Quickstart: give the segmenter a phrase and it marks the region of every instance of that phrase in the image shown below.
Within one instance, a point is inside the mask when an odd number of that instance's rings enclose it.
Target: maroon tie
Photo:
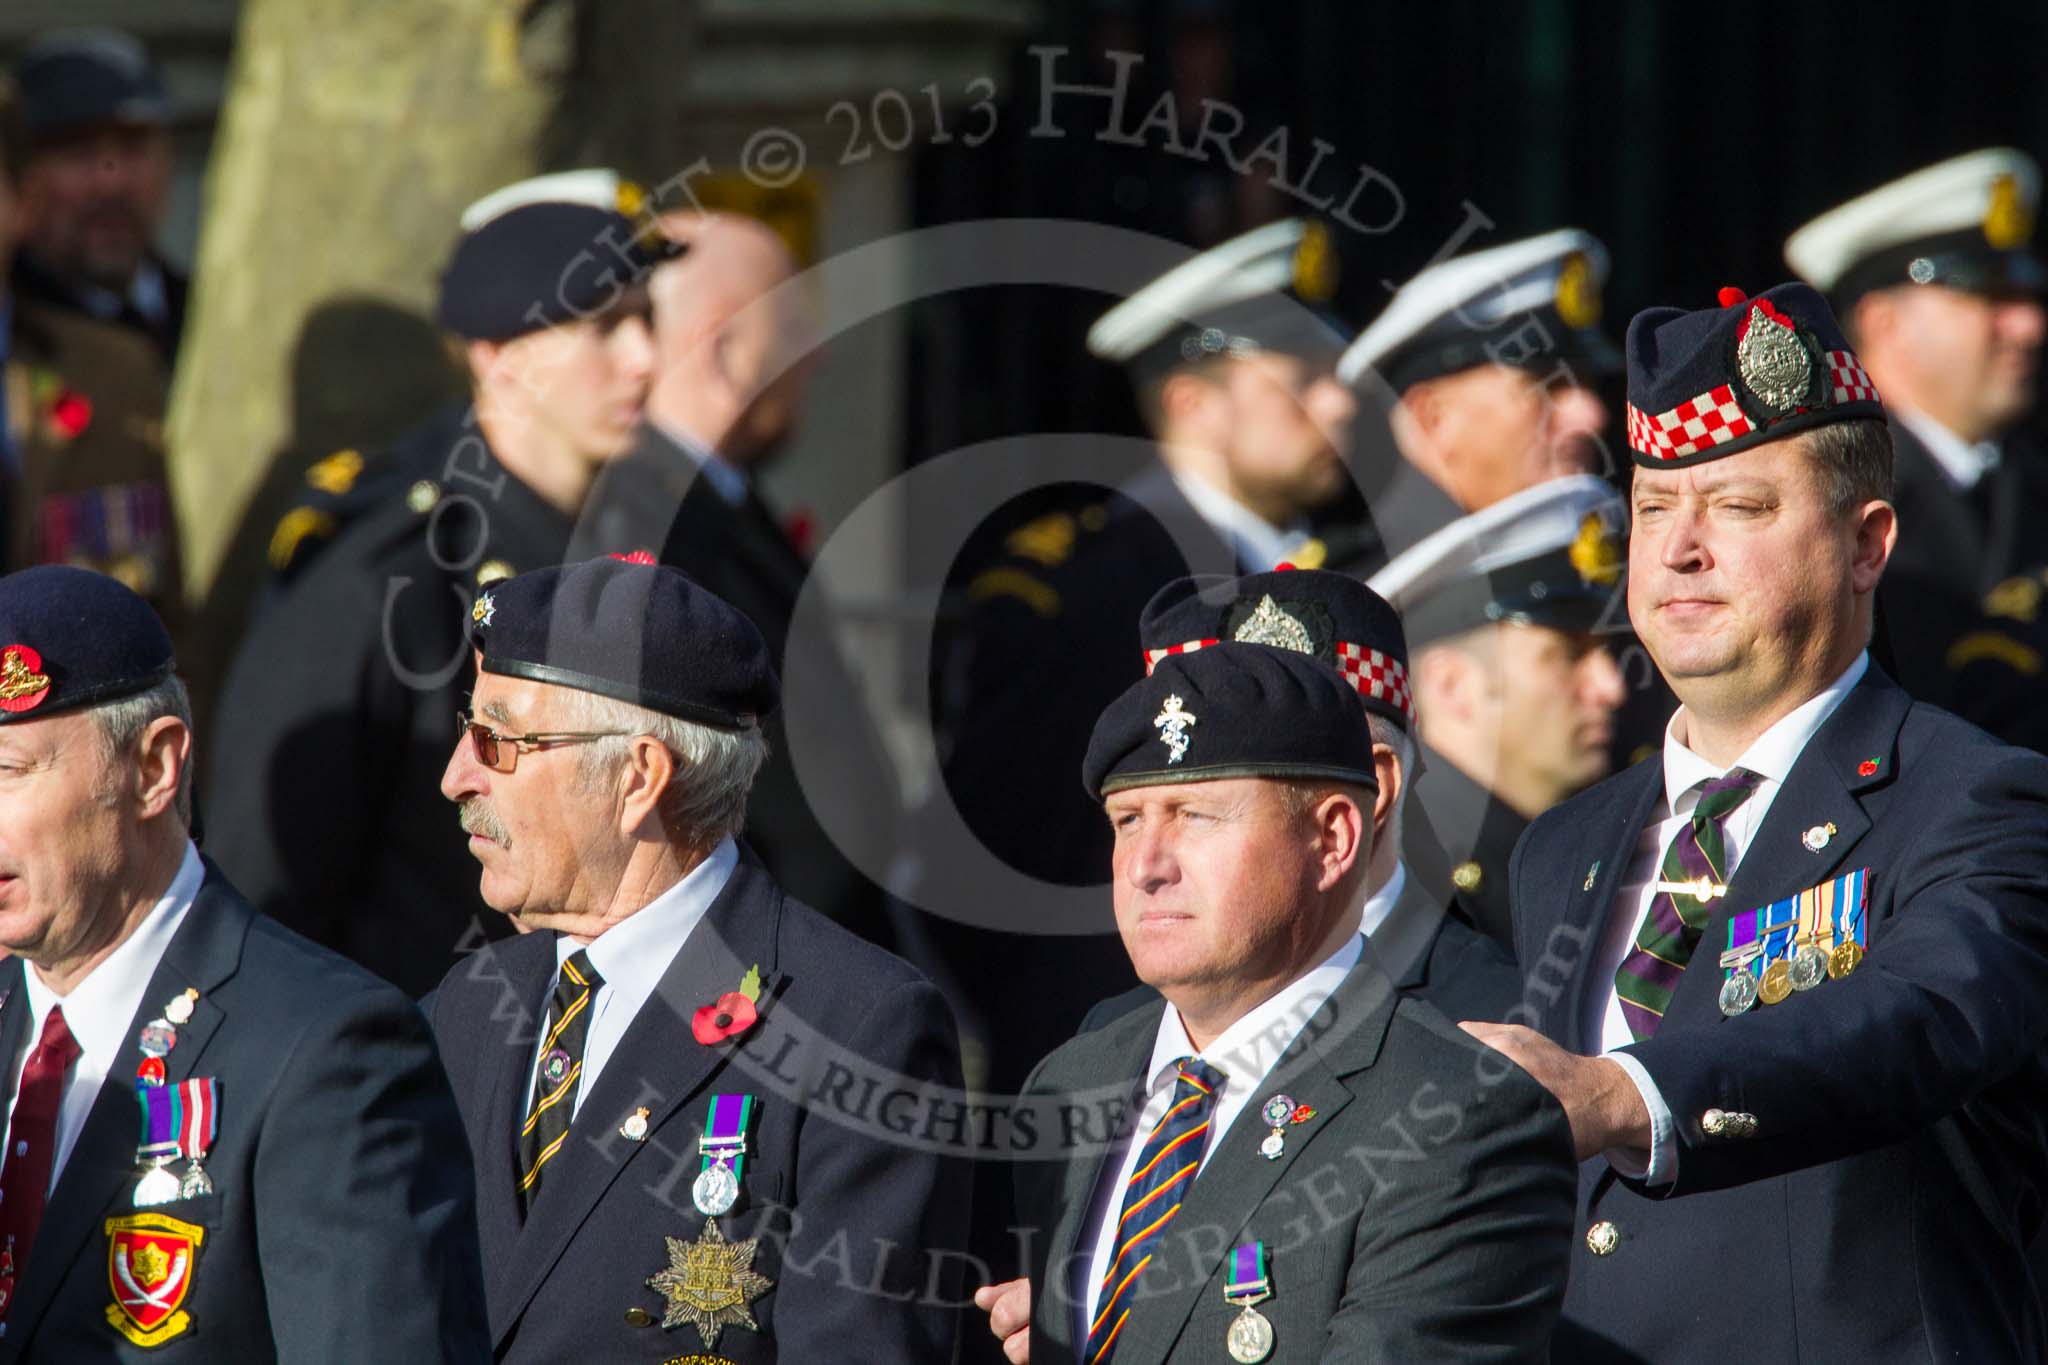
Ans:
[[[44,1025],[40,1042],[30,1054],[22,1072],[0,1175],[0,1322],[4,1322],[41,1221],[53,1172],[58,1118],[66,1076],[81,1052],[58,1006],[52,1006]]]

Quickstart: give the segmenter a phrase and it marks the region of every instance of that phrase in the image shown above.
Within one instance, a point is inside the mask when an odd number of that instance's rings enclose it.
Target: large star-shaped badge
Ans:
[[[751,1269],[758,1247],[758,1237],[728,1243],[714,1218],[707,1219],[701,1237],[693,1243],[674,1237],[665,1238],[671,1264],[647,1280],[647,1286],[663,1294],[669,1304],[661,1326],[670,1330],[688,1323],[696,1325],[706,1349],[714,1349],[725,1325],[736,1325],[756,1332],[760,1328],[747,1305],[774,1286],[771,1279]]]

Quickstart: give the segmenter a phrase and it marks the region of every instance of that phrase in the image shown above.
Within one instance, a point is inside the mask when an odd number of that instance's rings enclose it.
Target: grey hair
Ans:
[[[664,745],[677,760],[677,772],[662,800],[659,814],[672,838],[692,849],[708,849],[724,838],[742,833],[748,796],[768,753],[768,744],[758,725],[735,731],[706,726],[590,692],[574,691],[569,695],[563,719],[565,728],[623,732],[591,743],[578,756],[578,782],[587,792],[605,789],[628,757],[632,738],[644,734]]]
[[[143,692],[88,709],[110,763],[131,755],[149,726],[158,720],[169,716],[180,721],[190,734],[194,728],[188,693],[182,681],[174,675]],[[180,822],[189,830],[192,822],[193,763],[190,754],[181,769],[173,809]]]

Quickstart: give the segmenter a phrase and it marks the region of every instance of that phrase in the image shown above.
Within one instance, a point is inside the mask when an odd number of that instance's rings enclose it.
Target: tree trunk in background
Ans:
[[[610,163],[645,176],[673,154],[691,1],[687,0],[490,0],[248,0],[242,12],[229,88],[208,175],[194,297],[171,402],[168,435],[190,591],[202,597],[213,580],[240,516],[275,453],[301,444],[293,431],[293,355],[308,316],[325,303],[369,297],[427,317],[462,207],[486,191],[543,169]],[[379,373],[380,348],[367,345],[355,360],[309,377],[329,388],[313,406],[332,411],[359,388],[366,413],[422,388]]]

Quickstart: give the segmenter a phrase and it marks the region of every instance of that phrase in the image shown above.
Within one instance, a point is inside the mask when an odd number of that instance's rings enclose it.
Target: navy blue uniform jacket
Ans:
[[[537,932],[484,947],[454,969],[426,1005],[448,1062],[475,1156],[491,1330],[500,1362],[667,1361],[700,1353],[734,1362],[948,1361],[968,1301],[961,1280],[967,1218],[966,1165],[953,1151],[960,1080],[955,1030],[938,990],[907,965],[784,895],[748,851],[680,950],[586,1095],[523,1225],[514,1199],[517,1132],[535,1052],[535,1030],[556,974],[556,934]],[[690,1196],[711,1094],[748,1093],[757,1097],[739,1204],[718,1222],[725,1240],[761,1239],[752,1268],[774,1282],[750,1307],[759,1330],[726,1324],[709,1352],[692,1324],[664,1330],[665,1299],[645,1281],[670,1265],[666,1239],[698,1240],[706,1222]],[[758,1023],[735,1040],[705,1046],[692,1035],[692,1014],[733,989],[755,964],[762,977]],[[647,1109],[648,1136],[634,1142],[621,1129],[637,1109]]]
[[[2048,1150],[2042,1046],[2048,1038],[2048,762],[1910,698],[1874,665],[1808,743],[1741,859],[1654,1039],[1627,1049],[1640,1059],[1673,1111],[1679,1152],[1676,1184],[1650,1191],[1621,1180],[1598,1158],[1582,1167],[1580,1234],[1595,1220],[1613,1223],[1619,1242],[1603,1257],[1578,1240],[1557,1358],[1591,1362],[1983,1362],[2039,1359],[2043,1316],[2021,1252],[2041,1219]],[[1538,818],[1513,861],[1513,912],[1535,1025],[1567,1048],[1600,1050],[1580,1029],[1591,994],[1612,989],[1589,966],[1639,835],[1662,794],[1661,757],[1648,760]],[[1869,868],[1869,957],[1855,973],[1729,1019],[1717,1007],[1728,918],[1860,868]],[[1712,1108],[1755,1116],[1753,1135],[1708,1135],[1702,1117]],[[1801,834],[1832,823],[1836,833],[1813,851]]]
[[[395,989],[261,916],[210,865],[200,891],[155,971],[128,1034],[131,1039],[188,987],[201,993],[166,1059],[167,1083],[207,1076],[219,1081],[218,1136],[204,1164],[216,1192],[144,1210],[133,1208],[140,1121],[133,1087],[138,1049],[109,1072],[53,1192],[0,1342],[0,1361],[73,1365],[148,1361],[171,1365],[358,1365],[379,1360],[477,1365],[489,1361],[471,1170],[455,1105],[419,1008]],[[110,1243],[106,1220],[158,1213],[202,1230],[184,1305],[192,1326],[153,1349],[132,1344],[111,1326]],[[0,963],[0,1055],[13,1055],[30,1023],[20,961]]]

